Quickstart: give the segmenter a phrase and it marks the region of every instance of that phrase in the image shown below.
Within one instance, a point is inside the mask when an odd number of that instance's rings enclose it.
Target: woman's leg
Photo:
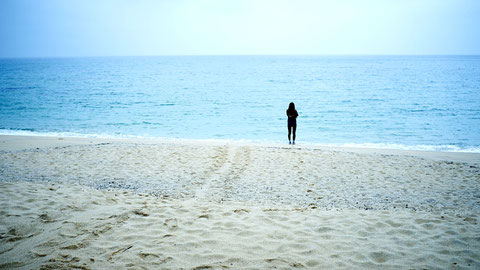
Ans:
[[[288,128],[288,139],[290,142],[291,138],[290,140],[291,136],[291,127],[290,126],[286,127]]]
[[[293,141],[295,141],[296,135],[296,125],[295,125],[291,128],[293,128]]]

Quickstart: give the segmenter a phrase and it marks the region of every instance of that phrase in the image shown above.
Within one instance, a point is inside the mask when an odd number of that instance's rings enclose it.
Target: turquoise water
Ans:
[[[0,134],[24,134],[33,135],[151,137],[240,140],[281,143],[287,142],[286,111],[289,102],[295,102],[298,113],[297,143],[369,146],[398,148],[480,152],[480,56],[166,56],[152,57],[48,58],[28,59],[0,59]]]

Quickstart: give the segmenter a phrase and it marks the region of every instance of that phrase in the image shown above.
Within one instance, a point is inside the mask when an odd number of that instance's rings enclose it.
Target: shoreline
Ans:
[[[243,141],[212,139],[187,139],[165,138],[106,138],[84,137],[41,136],[33,135],[6,135],[0,134],[0,150],[7,151],[14,151],[23,150],[31,148],[58,147],[73,145],[83,145],[103,143],[124,143],[147,144],[163,144],[186,145],[204,145],[217,146],[221,145],[244,146],[269,148],[302,149],[307,149],[348,152],[362,154],[374,154],[411,156],[441,161],[440,160],[457,162],[474,163],[480,164],[480,153],[415,150],[393,149],[385,148],[363,147],[337,146],[310,144],[301,144],[292,145],[277,143],[264,143]]]
[[[37,132],[30,131],[14,132],[5,132],[10,130],[0,130],[0,136],[38,137],[70,138],[87,139],[125,140],[150,140],[157,141],[180,142],[196,142],[200,143],[217,142],[248,144],[264,146],[271,145],[285,145],[285,140],[278,140],[272,141],[264,140],[242,139],[210,138],[186,138],[164,137],[148,136],[126,135],[87,134],[73,133],[67,132],[63,133]],[[413,145],[404,145],[396,143],[321,143],[301,140],[300,145],[307,147],[322,147],[345,148],[374,149],[415,151],[459,153],[480,153],[480,146],[473,146],[461,148],[453,144],[435,145],[427,145],[423,144]]]

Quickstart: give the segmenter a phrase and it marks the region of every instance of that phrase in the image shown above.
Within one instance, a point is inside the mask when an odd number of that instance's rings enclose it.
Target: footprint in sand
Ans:
[[[178,222],[176,218],[168,218],[170,219],[166,219],[163,224],[165,226],[170,230],[174,230],[177,229],[178,225]]]
[[[390,257],[390,255],[388,253],[384,252],[371,252],[369,255],[371,259],[372,259],[377,263],[384,263],[388,261]]]

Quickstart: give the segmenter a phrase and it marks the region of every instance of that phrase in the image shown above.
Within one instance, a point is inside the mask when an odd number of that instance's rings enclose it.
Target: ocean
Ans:
[[[139,57],[39,58],[0,59],[0,134],[105,137],[146,137],[227,140],[276,143],[288,143],[286,110],[290,102],[294,102],[299,114],[297,121],[297,144],[309,144],[448,151],[480,152],[480,56],[151,56]]]

